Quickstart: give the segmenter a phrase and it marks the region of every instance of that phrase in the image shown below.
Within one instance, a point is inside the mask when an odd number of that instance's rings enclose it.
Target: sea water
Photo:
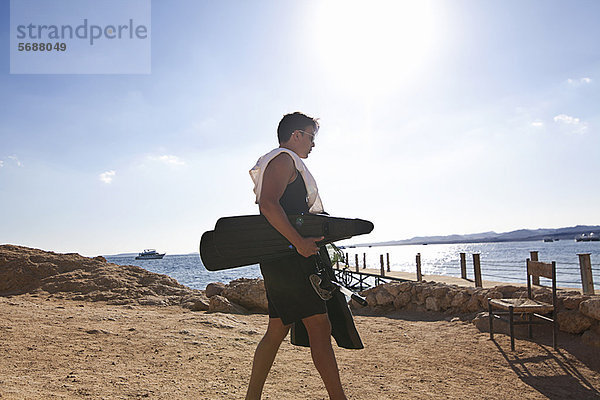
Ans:
[[[156,259],[136,260],[135,255],[121,256],[104,256],[110,262],[121,265],[132,265],[139,266],[149,271],[170,276],[175,279],[180,283],[194,289],[205,289],[209,282],[220,282],[227,283],[235,279],[243,277],[248,278],[258,278],[262,277],[258,265],[249,266],[219,271],[208,271],[203,265],[198,253],[183,255],[165,255],[163,259]]]
[[[346,248],[340,250],[348,256],[350,266],[355,267],[356,254],[358,255],[359,267],[363,267],[363,256],[366,261],[367,268],[380,269],[380,254],[387,266],[387,253],[390,260],[390,270],[395,271],[416,272],[416,254],[421,253],[421,267],[423,275],[438,275],[461,276],[460,263],[460,252],[466,253],[467,269],[468,278],[473,279],[473,261],[472,254],[479,253],[483,280],[522,283],[526,282],[526,259],[530,257],[530,251],[537,251],[539,260],[545,262],[556,261],[558,286],[581,288],[581,279],[578,254],[589,253],[591,258],[594,281],[596,290],[600,290],[600,242],[576,242],[572,240],[561,240],[549,243],[540,241],[492,243],[381,246]],[[252,278],[262,277],[258,265],[211,272],[204,268],[198,253],[183,255],[167,255],[161,260],[135,260],[135,255],[121,256],[106,256],[107,261],[122,265],[136,265],[155,273],[165,274],[172,277],[182,284],[195,289],[204,289],[208,283],[220,281],[225,283],[241,277]]]
[[[424,275],[438,275],[461,276],[460,253],[466,253],[467,278],[474,279],[473,254],[479,254],[481,270],[483,280],[522,283],[526,283],[526,259],[531,257],[530,252],[537,251],[539,261],[547,262],[556,261],[557,269],[557,284],[562,287],[570,287],[581,288],[581,277],[578,254],[589,253],[591,259],[595,288],[600,290],[600,242],[576,242],[572,240],[560,240],[552,242],[534,241],[517,242],[419,245],[357,247],[342,249],[343,254],[348,254],[349,266],[355,267],[357,254],[359,261],[359,268],[363,267],[363,259],[366,259],[367,268],[380,268],[380,255],[383,255],[384,263],[387,270],[387,254],[389,254],[391,271],[416,272],[416,254],[421,254],[421,270]]]

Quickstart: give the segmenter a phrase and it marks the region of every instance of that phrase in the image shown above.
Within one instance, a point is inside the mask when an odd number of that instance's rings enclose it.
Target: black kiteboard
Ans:
[[[205,232],[202,236],[200,244],[200,256],[206,269],[214,271],[250,265],[283,257],[297,252],[286,238],[270,225],[263,215],[250,215],[220,218],[217,222],[214,230]],[[336,218],[324,215],[303,214],[288,216],[290,222],[303,237],[325,237],[322,241],[316,242],[319,246],[371,232],[374,226],[370,221],[359,219]]]

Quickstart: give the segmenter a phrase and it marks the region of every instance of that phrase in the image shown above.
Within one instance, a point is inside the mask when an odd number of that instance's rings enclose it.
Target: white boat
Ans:
[[[135,257],[136,260],[145,259],[162,259],[166,253],[162,253],[162,254],[158,253],[155,249],[145,249],[144,251],[138,254],[139,255]]]
[[[576,237],[575,240],[575,241],[580,242],[585,242],[600,241],[600,236],[597,236],[593,234],[595,233],[591,233],[588,235],[582,234]]]

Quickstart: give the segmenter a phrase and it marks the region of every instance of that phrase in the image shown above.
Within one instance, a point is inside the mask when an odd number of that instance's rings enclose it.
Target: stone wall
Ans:
[[[395,282],[382,285],[361,292],[368,302],[368,306],[364,307],[353,301],[349,305],[355,310],[362,310],[373,313],[385,313],[402,310],[422,312],[439,312],[449,316],[456,316],[460,315],[469,317],[480,330],[487,331],[489,324],[487,313],[488,307],[487,298],[527,298],[527,288],[511,285],[504,285],[488,288],[462,287],[432,282]],[[576,291],[558,290],[558,313],[557,318],[560,331],[580,335],[585,344],[600,347],[600,296],[585,296]],[[267,303],[264,282],[260,279],[248,279],[242,278],[226,284],[218,282],[209,284],[205,291],[209,301],[208,312],[246,313],[251,312],[267,312]],[[535,300],[551,302],[552,298],[551,289],[543,287],[534,287],[533,292]],[[504,332],[508,329],[499,321],[495,326],[495,331]]]
[[[352,300],[351,305],[354,309],[366,309],[376,312],[387,312],[400,310],[441,312],[448,315],[471,314],[477,314],[473,321],[480,330],[487,330],[489,326],[487,316],[488,305],[487,298],[520,298],[527,297],[527,288],[510,285],[504,285],[491,288],[467,288],[432,282],[403,282],[401,283],[389,283],[369,289],[361,293],[366,298],[369,305],[364,308]],[[600,296],[590,296],[582,295],[576,291],[570,291],[558,290],[558,311],[557,320],[561,331],[573,334],[582,334],[582,340],[587,344],[600,347]],[[534,287],[533,292],[535,300],[551,302],[552,298],[551,289],[543,287]],[[502,331],[501,325],[498,330]]]

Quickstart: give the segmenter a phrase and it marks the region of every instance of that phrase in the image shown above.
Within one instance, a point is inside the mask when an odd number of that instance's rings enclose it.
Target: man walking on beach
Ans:
[[[316,243],[324,238],[303,238],[290,223],[286,215],[323,212],[315,181],[303,162],[315,145],[314,140],[319,127],[317,120],[299,112],[284,115],[279,124],[277,132],[280,146],[261,157],[250,173],[255,185],[255,191],[260,211],[274,228],[287,238],[299,254],[260,264],[267,294],[269,319],[267,331],[256,348],[246,400],[260,399],[263,387],[280,345],[288,333],[292,324],[302,321],[308,333],[312,359],[325,385],[330,399],[346,399],[339,376],[339,371],[331,342],[331,326],[327,313],[326,301],[319,297],[309,281],[309,275],[314,273],[315,263],[309,257],[318,253],[319,248]]]

